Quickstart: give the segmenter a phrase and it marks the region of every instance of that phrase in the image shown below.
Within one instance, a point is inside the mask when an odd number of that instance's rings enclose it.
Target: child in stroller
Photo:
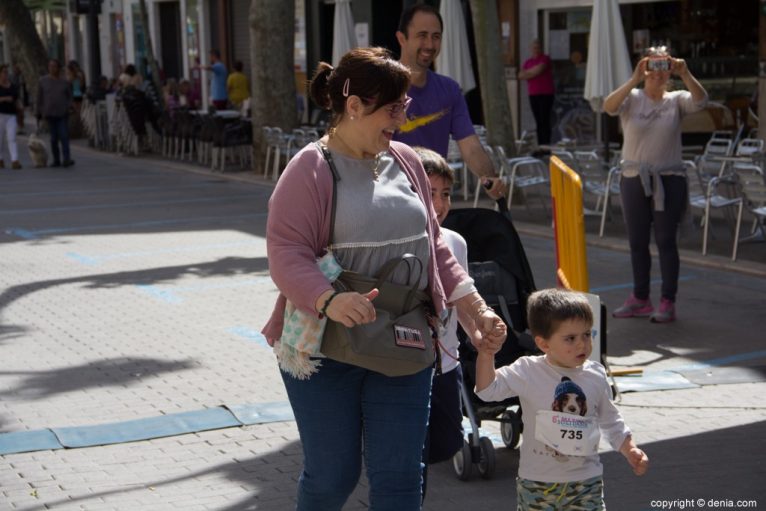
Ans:
[[[461,234],[466,241],[468,250],[469,272],[474,279],[474,284],[489,306],[494,308],[504,320],[508,328],[508,337],[501,350],[494,358],[497,368],[513,362],[521,356],[537,352],[533,338],[527,333],[526,306],[527,298],[535,289],[534,279],[522,245],[504,202],[501,198],[498,202],[501,212],[483,208],[452,210],[442,225]],[[507,447],[516,448],[519,444],[522,427],[520,402],[514,397],[498,402],[486,403],[474,395],[476,350],[460,331],[460,357],[463,375],[461,390],[463,412],[471,424],[471,431],[461,449],[453,458],[454,469],[459,479],[468,480],[472,475],[474,464],[482,478],[489,479],[494,474],[495,460],[494,448],[489,438],[479,436],[479,428],[483,420],[496,420],[501,422],[501,437]]]

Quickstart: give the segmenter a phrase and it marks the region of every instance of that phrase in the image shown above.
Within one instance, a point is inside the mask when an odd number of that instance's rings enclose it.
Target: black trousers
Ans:
[[[551,118],[552,108],[554,101],[554,95],[530,95],[529,98],[532,111],[535,119],[538,144],[550,144],[551,138]]]
[[[661,176],[665,193],[664,211],[655,211],[653,197],[646,197],[639,177],[622,178],[620,183],[623,214],[626,225],[629,241],[633,274],[634,296],[640,299],[648,299],[650,291],[651,256],[649,248],[652,226],[659,254],[660,270],[662,279],[661,296],[671,301],[675,301],[678,285],[680,263],[677,242],[678,227],[687,205],[687,182],[685,176]]]

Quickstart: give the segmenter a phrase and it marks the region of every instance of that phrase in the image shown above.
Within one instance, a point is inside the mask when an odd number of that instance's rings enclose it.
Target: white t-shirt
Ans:
[[[449,372],[458,366],[458,353],[459,341],[457,335],[457,330],[458,322],[456,309],[453,307],[449,309],[449,316],[445,323],[445,330],[440,339],[441,349],[441,367],[443,373]],[[442,227],[441,231],[445,241],[459,263],[464,269],[468,270],[467,251],[467,245],[465,239],[457,232]]]
[[[582,399],[566,401],[573,407],[568,413],[586,418],[594,418],[602,435],[616,451],[630,433],[620,413],[611,401],[611,391],[604,368],[601,364],[588,360],[582,367],[571,369],[552,366],[543,355],[522,357],[510,365],[499,368],[494,383],[476,395],[484,401],[501,401],[514,396],[519,396],[523,415],[524,434],[520,457],[519,476],[527,480],[555,483],[579,481],[602,475],[603,469],[597,453],[583,456],[565,456],[536,439],[537,411],[562,410],[561,401],[556,399],[558,389],[575,390]],[[576,396],[570,392],[566,393],[561,396]],[[567,378],[572,381],[564,382],[561,378]]]
[[[633,89],[620,106],[618,110],[624,135],[624,142],[622,150],[623,161],[647,165],[657,169],[667,169],[677,167],[683,173],[681,133],[681,121],[683,116],[701,110],[707,102],[707,96],[701,102],[695,102],[690,92],[684,90],[664,93],[662,99],[655,101],[647,96],[643,89]],[[635,165],[628,165],[623,171],[623,177],[633,177],[639,174]]]

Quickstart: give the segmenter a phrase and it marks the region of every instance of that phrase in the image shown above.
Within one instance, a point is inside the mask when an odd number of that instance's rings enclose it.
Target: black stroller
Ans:
[[[487,302],[504,320],[508,328],[508,337],[501,350],[495,357],[495,367],[509,364],[524,355],[537,352],[533,340],[527,332],[526,311],[527,298],[535,289],[534,281],[523,246],[510,218],[504,201],[500,201],[502,212],[481,208],[452,210],[442,225],[461,234],[467,242],[469,270],[477,289]],[[470,421],[471,431],[461,450],[453,458],[453,466],[459,479],[468,480],[472,475],[474,464],[482,478],[488,479],[493,476],[495,468],[495,453],[491,439],[478,435],[482,420],[492,420],[501,422],[501,437],[506,446],[514,449],[518,447],[522,431],[521,410],[518,397],[494,403],[484,402],[474,394],[476,351],[462,330],[457,334],[460,340],[459,350],[463,375],[461,390],[463,413]]]

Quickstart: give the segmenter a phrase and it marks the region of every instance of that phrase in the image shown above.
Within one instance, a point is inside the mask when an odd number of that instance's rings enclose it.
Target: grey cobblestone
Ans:
[[[242,332],[259,331],[276,296],[266,264],[263,215],[272,183],[241,176],[239,182],[184,171],[188,166],[155,160],[119,158],[77,148],[77,166],[67,174],[50,170],[0,175],[0,219],[3,268],[0,272],[0,433],[59,427],[94,425],[237,404],[287,400],[272,351]],[[152,510],[291,510],[303,456],[294,422],[283,422],[230,428],[126,444],[0,455],[0,510]],[[652,498],[740,494],[766,506],[766,469],[753,453],[766,444],[766,421],[761,398],[766,392],[766,376],[751,382],[678,390],[623,394],[619,407],[639,442],[653,458],[649,475],[635,479],[619,454],[604,450],[607,503],[621,511],[646,511]],[[678,323],[661,326],[609,319],[609,358],[612,365],[665,369],[763,350],[763,305],[766,301],[766,268],[760,275],[732,272],[717,258],[705,258],[706,268],[690,264],[695,253],[684,253]],[[506,509],[512,506],[518,452],[497,448],[497,471],[493,480],[458,483],[448,463],[431,467],[425,510]],[[590,244],[591,286],[604,288],[601,299],[614,306],[628,293],[623,287],[609,288],[628,279],[628,256]],[[539,287],[553,286],[555,265],[548,227],[517,223]],[[363,478],[344,511],[366,509],[367,485]],[[9,233],[11,229],[62,229],[27,241]],[[213,206],[180,204],[179,199],[221,197]],[[765,372],[764,356],[735,363]],[[142,221],[183,220],[190,223],[148,228]],[[111,206],[97,210],[43,210],[88,204]],[[136,196],[125,188],[141,184],[156,188]],[[484,422],[486,433],[499,435],[497,423]],[[54,187],[65,195],[35,196]],[[167,207],[142,207],[141,203],[164,201]],[[109,224],[115,227],[96,230],[88,227]],[[245,202],[231,197],[251,195]]]

